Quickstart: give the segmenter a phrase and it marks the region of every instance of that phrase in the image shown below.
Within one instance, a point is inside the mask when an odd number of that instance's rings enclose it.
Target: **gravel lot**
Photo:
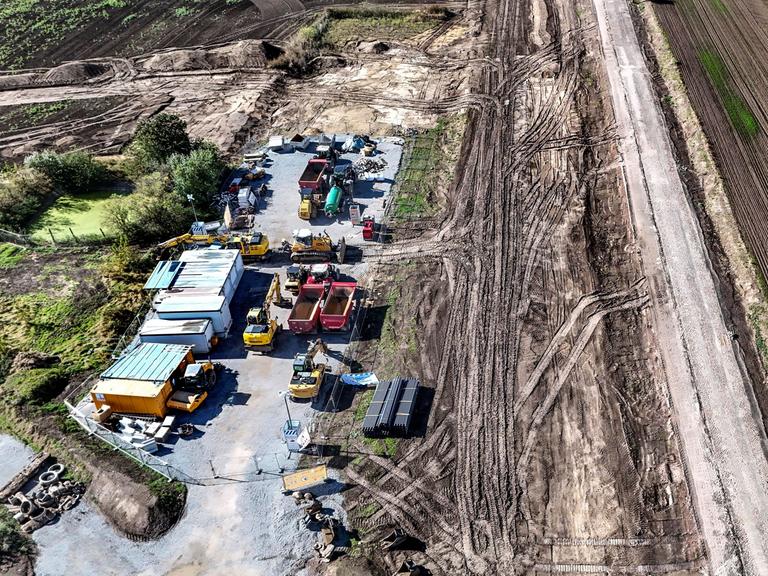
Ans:
[[[211,575],[216,574],[299,574],[312,554],[313,534],[297,525],[302,515],[291,498],[281,495],[280,471],[294,471],[298,458],[289,458],[279,430],[287,418],[284,400],[277,394],[288,387],[294,354],[304,350],[318,335],[296,336],[286,331],[279,336],[278,348],[271,356],[245,352],[240,336],[248,308],[262,301],[274,272],[284,273],[288,259],[277,257],[268,265],[247,267],[231,307],[235,323],[229,336],[212,357],[225,366],[217,385],[204,405],[193,414],[180,416],[179,421],[195,423],[198,432],[189,439],[178,438],[158,455],[204,484],[190,486],[186,513],[180,523],[159,541],[135,543],[118,534],[88,502],[34,535],[40,551],[36,567],[38,576],[59,575],[64,564],[70,573]],[[272,192],[256,221],[276,245],[282,236],[289,239],[292,229],[307,225],[296,216],[299,198],[296,188],[297,179],[311,153],[274,154],[275,161],[268,169]],[[388,164],[380,182],[361,182],[356,196],[366,207],[365,212],[380,216],[400,161],[401,146],[385,142],[380,145]],[[362,243],[361,233],[347,222],[328,221],[311,227],[317,232],[326,229],[335,241],[343,234],[352,245]],[[337,374],[350,333],[321,334],[330,350],[326,360]],[[333,481],[313,492],[328,495],[322,498],[323,504],[341,516],[341,484]],[[289,403],[291,417],[308,424],[325,402]],[[366,269],[365,264],[343,265],[342,272],[361,281]],[[278,319],[286,329],[289,310],[273,307]],[[334,380],[327,377],[321,397],[326,396]],[[344,155],[344,160],[353,160],[357,155]]]

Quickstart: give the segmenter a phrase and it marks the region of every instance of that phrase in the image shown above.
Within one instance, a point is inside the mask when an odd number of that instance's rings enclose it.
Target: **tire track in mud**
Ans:
[[[378,463],[378,480],[367,480],[363,488],[386,507],[375,519],[423,516],[417,527],[420,537],[442,554],[436,573],[520,574],[532,569],[547,571],[602,572],[603,565],[583,551],[583,562],[547,563],[534,543],[543,536],[576,542],[613,541],[616,547],[637,548],[637,540],[648,543],[625,569],[610,560],[611,569],[628,573],[662,573],[700,565],[687,556],[686,534],[669,554],[645,522],[641,522],[642,496],[626,439],[615,437],[613,416],[621,391],[599,401],[613,404],[611,411],[594,410],[590,427],[605,436],[583,441],[588,452],[608,441],[614,452],[584,490],[599,486],[599,475],[624,474],[609,495],[596,495],[577,512],[562,503],[564,515],[585,513],[604,504],[629,510],[606,529],[596,520],[549,519],[552,475],[568,473],[567,464],[546,461],[560,441],[562,411],[577,419],[585,417],[578,399],[563,398],[565,387],[578,370],[568,395],[579,395],[585,387],[595,394],[612,394],[611,386],[579,386],[587,378],[610,381],[615,370],[607,366],[601,347],[614,336],[640,347],[640,336],[615,329],[605,318],[642,315],[648,300],[640,267],[631,249],[607,243],[600,258],[593,257],[593,226],[620,227],[625,239],[630,235],[623,188],[599,199],[617,204],[607,212],[619,220],[612,225],[592,222],[594,189],[618,183],[614,123],[587,99],[599,98],[599,89],[584,90],[587,42],[595,52],[596,29],[590,22],[580,29],[574,3],[547,1],[547,34],[554,42],[531,50],[528,2],[483,3],[489,57],[496,65],[476,68],[474,96],[452,101],[472,104],[456,181],[437,233],[386,248],[379,254],[399,259],[441,261],[450,288],[448,314],[438,332],[445,337],[435,376],[436,390],[431,412],[452,415],[431,424],[425,443],[407,451],[399,463]],[[683,485],[681,502],[652,518],[676,520],[690,505]],[[636,362],[641,378],[649,378],[655,364]],[[414,485],[424,472],[434,483]],[[613,363],[635,361],[611,356]],[[441,523],[454,526],[450,536]],[[556,416],[552,407],[563,402]],[[434,485],[434,494],[422,489]]]

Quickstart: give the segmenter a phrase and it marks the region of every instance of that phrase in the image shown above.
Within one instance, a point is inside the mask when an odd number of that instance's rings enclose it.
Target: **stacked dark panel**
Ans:
[[[397,412],[391,426],[391,431],[400,435],[407,435],[409,431],[413,415],[415,411],[417,395],[420,383],[415,379],[408,379],[403,381],[403,385],[402,393]]]
[[[383,381],[378,384],[373,398],[363,422],[363,433],[367,436],[400,435],[407,435],[409,431],[416,405],[416,401],[420,382],[415,379],[407,379],[398,377],[390,381]]]
[[[363,422],[363,431],[365,435],[370,436],[375,435],[378,428],[379,417],[389,389],[390,381],[383,381],[378,384],[372,400]]]

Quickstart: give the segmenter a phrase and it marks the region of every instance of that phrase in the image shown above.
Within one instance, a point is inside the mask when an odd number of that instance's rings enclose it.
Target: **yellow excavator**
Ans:
[[[170,239],[157,245],[159,249],[167,249],[182,245],[187,246],[203,246],[220,245],[226,248],[239,250],[244,260],[267,259],[270,254],[268,237],[260,232],[253,232],[248,234],[236,235],[223,234],[219,235],[202,233],[200,229],[193,228],[191,232]]]
[[[333,243],[330,237],[325,231],[321,234],[314,234],[308,229],[294,230],[293,237],[293,244],[284,239],[282,242],[283,249],[290,252],[291,261],[295,264],[316,263],[329,262],[335,259],[339,264],[343,263],[346,250],[346,244],[343,236],[336,245]]]
[[[318,339],[310,344],[306,353],[302,353],[296,354],[293,363],[293,374],[289,386],[289,394],[294,399],[310,399],[316,397],[323,382],[324,376],[328,365],[314,362],[314,357],[321,352],[326,355],[328,354],[328,348],[322,339]]]
[[[282,297],[279,274],[275,273],[262,306],[251,308],[248,313],[246,320],[247,324],[243,336],[243,341],[246,349],[264,353],[272,352],[276,346],[276,336],[281,330],[281,325],[271,316],[270,309],[272,304],[283,307],[290,304],[290,299]]]

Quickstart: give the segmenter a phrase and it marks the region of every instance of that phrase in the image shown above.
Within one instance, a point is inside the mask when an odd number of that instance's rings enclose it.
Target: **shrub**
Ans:
[[[155,172],[139,178],[133,195],[111,198],[106,209],[107,215],[104,224],[114,232],[125,237],[130,243],[146,244],[166,239],[184,232],[189,228],[193,215],[189,202],[171,189],[170,182],[166,174]]]
[[[0,227],[17,231],[22,230],[37,214],[46,200],[51,197],[53,189],[50,179],[43,173],[28,167],[22,167],[9,170],[0,175]]]
[[[7,559],[11,559],[21,554],[32,552],[33,546],[31,540],[23,535],[17,522],[13,518],[9,510],[4,506],[0,506],[0,560]]]
[[[25,165],[37,170],[47,176],[56,187],[65,192],[72,194],[85,193],[91,191],[93,187],[107,180],[108,174],[106,168],[87,153],[79,151],[74,151],[60,154],[55,152],[45,152],[37,153],[26,158]]]

